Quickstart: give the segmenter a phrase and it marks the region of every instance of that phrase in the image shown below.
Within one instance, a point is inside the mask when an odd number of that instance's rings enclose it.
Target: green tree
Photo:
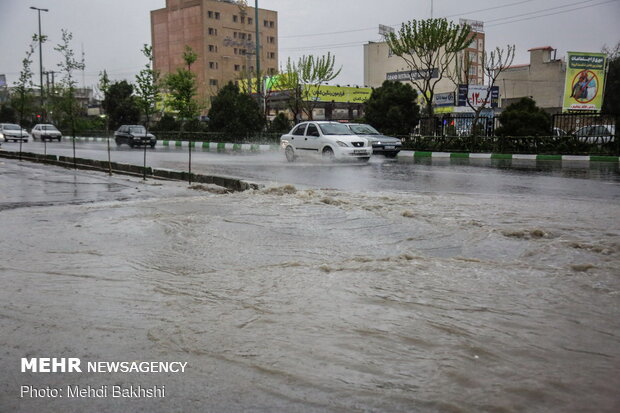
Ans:
[[[396,33],[388,33],[385,39],[392,53],[404,60],[410,70],[410,80],[421,92],[426,103],[426,111],[429,116],[433,114],[432,104],[436,86],[445,76],[460,51],[466,49],[471,42],[471,28],[467,25],[457,25],[442,18],[433,18],[424,20],[413,20],[402,24],[400,30]]]
[[[58,65],[63,76],[62,83],[62,94],[60,100],[60,108],[65,115],[68,124],[70,128],[73,142],[73,146],[74,168],[75,166],[75,139],[76,127],[75,120],[80,107],[75,97],[75,93],[77,82],[72,75],[75,70],[84,70],[85,65],[83,60],[79,61],[75,58],[74,53],[70,46],[73,34],[63,28],[62,33],[62,42],[53,49],[61,53],[63,59]]]
[[[498,136],[542,136],[550,134],[551,120],[550,115],[536,105],[535,101],[530,98],[521,98],[519,101],[511,104],[500,114],[499,119],[501,126],[495,130]]]
[[[5,105],[0,106],[0,122],[3,123],[14,123],[18,122],[17,118],[17,114],[14,108],[13,108],[7,104],[3,104]]]
[[[602,113],[616,116],[620,116],[620,42],[612,49],[604,48],[603,52],[607,54],[608,58],[608,70],[605,84],[604,101],[602,109]]]
[[[365,120],[373,126],[383,133],[396,135],[409,134],[417,124],[419,119],[419,107],[417,103],[417,93],[410,85],[399,82],[394,82],[386,80],[380,87],[373,90],[369,99],[366,104],[365,113]]]
[[[268,131],[274,133],[283,133],[287,132],[291,129],[291,125],[289,120],[284,113],[280,112],[274,118],[271,122],[269,126]]]
[[[176,111],[179,119],[181,120],[181,128],[183,128],[183,122],[198,116],[200,112],[200,106],[196,99],[197,94],[196,75],[191,70],[191,64],[196,61],[197,56],[189,46],[186,46],[183,56],[187,68],[178,68],[176,72],[167,75],[164,82],[169,95],[168,103],[172,109]]]
[[[32,56],[34,52],[34,43],[35,39],[33,36],[33,41],[29,46],[26,52],[26,55],[22,61],[22,69],[20,73],[18,81],[14,83],[15,89],[11,101],[11,105],[17,113],[18,122],[21,126],[25,118],[26,113],[32,110],[33,99],[32,90],[33,83],[32,81],[33,73],[31,69],[32,61]]]
[[[107,115],[109,120],[109,125],[113,130],[123,124],[138,124],[140,117],[140,110],[133,95],[134,87],[124,80],[111,83],[105,92],[102,104],[103,108]]]
[[[288,105],[298,121],[302,110],[306,113],[309,119],[313,119],[313,111],[317,104],[317,102],[314,98],[320,91],[321,86],[337,77],[340,73],[342,68],[335,70],[335,57],[329,53],[325,56],[303,56],[296,62],[292,62],[290,58],[288,59],[285,72],[279,76],[278,87],[289,91]]]
[[[222,88],[214,98],[209,113],[209,131],[222,132],[231,135],[243,136],[260,131],[264,125],[264,119],[257,103],[253,98],[246,94],[241,93],[238,87],[230,82]]]
[[[142,50],[142,52],[147,59],[147,63],[144,68],[136,75],[136,101],[145,116],[145,128],[149,129],[151,117],[156,109],[156,104],[160,101],[159,82],[159,74],[153,67],[153,63],[152,46],[145,44]]]

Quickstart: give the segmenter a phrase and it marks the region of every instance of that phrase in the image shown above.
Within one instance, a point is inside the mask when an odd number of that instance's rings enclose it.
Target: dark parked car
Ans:
[[[145,127],[141,125],[121,125],[114,135],[116,144],[119,146],[123,144],[127,144],[131,147],[149,145],[154,148],[156,141],[156,137],[153,135],[147,132]]]
[[[393,137],[386,136],[382,134],[370,125],[366,124],[350,123],[345,125],[356,135],[366,138],[373,149],[373,154],[381,154],[388,158],[395,158],[402,148],[402,144],[401,140]]]

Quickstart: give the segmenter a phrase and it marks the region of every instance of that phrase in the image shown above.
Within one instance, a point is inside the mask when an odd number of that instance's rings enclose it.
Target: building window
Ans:
[[[237,15],[234,15],[232,16],[232,20],[235,24],[238,20],[238,16]]]
[[[274,21],[270,21],[269,24],[269,26],[270,28],[274,28]]]
[[[477,63],[478,56],[477,52],[470,52],[468,53],[469,57],[469,61],[475,63]]]
[[[220,18],[220,12],[216,12],[214,13],[215,15],[215,19],[219,20]]]
[[[244,24],[245,24],[245,17],[243,16],[241,16],[241,23]]]
[[[212,69],[218,69],[218,62],[209,62],[209,68]]]
[[[274,68],[269,68],[268,71],[270,75],[275,75],[276,71],[276,69]]]
[[[208,11],[208,18],[213,18],[214,14],[214,12],[212,11]]]
[[[238,33],[237,32],[233,32],[233,37],[236,38],[238,37]]]
[[[267,39],[268,43],[272,43],[271,44],[275,43],[275,37],[271,36],[270,35]]]
[[[265,20],[264,21],[264,27],[269,27],[269,21]]]
[[[470,67],[468,73],[471,76],[476,76],[477,74],[477,67],[473,66],[475,67]]]
[[[213,35],[216,36],[217,34],[217,29],[213,28],[208,28],[208,33],[209,35]]]
[[[233,52],[236,56],[238,54],[238,50],[239,49],[235,48],[234,47]]]
[[[268,58],[271,59],[275,59],[275,52],[268,52],[267,55]]]
[[[209,85],[212,86],[217,86],[218,84],[218,83],[217,79],[209,79]]]
[[[252,35],[250,34],[247,35],[247,40],[250,41],[252,40]]]
[[[247,22],[249,25],[253,24],[253,18],[247,18]]]
[[[234,66],[234,70],[236,71],[240,71],[241,67],[239,64],[235,64]]]
[[[217,52],[218,50],[217,46],[215,45],[209,45],[208,48],[209,52]]]

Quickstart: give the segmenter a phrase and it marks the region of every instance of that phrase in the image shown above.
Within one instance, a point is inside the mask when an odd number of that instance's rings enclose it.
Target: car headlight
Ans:
[[[0,139],[4,139],[4,134],[0,133]]]
[[[339,141],[336,141],[337,144],[342,147],[346,147],[350,146],[346,143],[338,140]]]

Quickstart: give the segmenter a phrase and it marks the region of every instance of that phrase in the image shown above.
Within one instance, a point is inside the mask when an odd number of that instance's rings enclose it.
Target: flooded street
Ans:
[[[397,187],[347,190],[298,187],[281,182],[261,190],[222,194],[176,182],[150,181],[0,159],[3,174],[0,190],[0,411],[30,412],[133,411],[158,412],[611,412],[620,410],[620,208],[618,178],[600,180],[564,177],[558,182],[547,176],[528,187],[534,173],[512,174],[503,178],[514,185],[511,190],[426,192]],[[184,373],[21,373],[22,357],[77,357],[85,361],[187,361]],[[166,397],[126,399],[98,398],[20,398],[20,386],[127,385],[165,386]],[[459,181],[446,183],[446,188],[465,186]],[[372,164],[358,176],[372,172]],[[570,189],[561,191],[555,181]]]

